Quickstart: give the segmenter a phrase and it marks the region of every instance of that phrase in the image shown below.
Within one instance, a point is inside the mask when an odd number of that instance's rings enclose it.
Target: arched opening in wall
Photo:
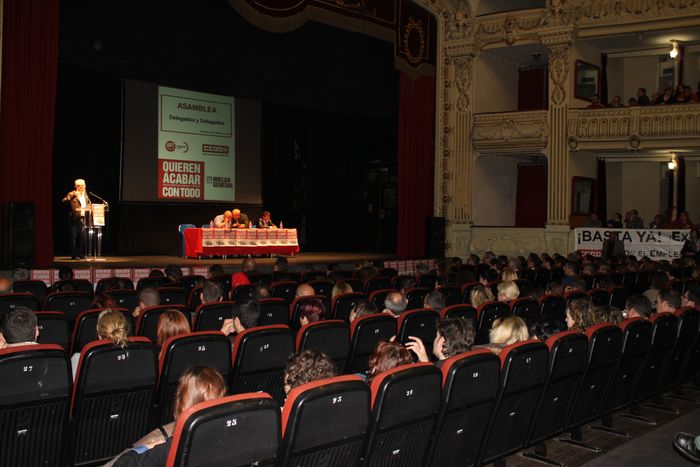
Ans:
[[[547,176],[547,160],[542,154],[486,154],[477,158],[475,165],[475,185],[473,197],[473,221],[476,226],[522,227],[543,227],[546,220]]]

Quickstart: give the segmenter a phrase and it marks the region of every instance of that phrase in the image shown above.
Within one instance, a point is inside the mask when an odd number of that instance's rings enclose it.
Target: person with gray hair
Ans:
[[[71,191],[62,199],[62,203],[69,204],[70,208],[69,217],[69,235],[71,259],[79,259],[85,257],[84,231],[85,226],[84,221],[85,211],[91,203],[90,198],[87,193],[85,180],[81,179],[76,179],[74,183],[75,190]]]
[[[143,309],[154,306],[160,305],[160,295],[158,289],[152,287],[148,287],[143,289],[138,292],[138,298],[139,302],[135,309],[133,310],[132,314],[134,317],[138,317]]]
[[[408,304],[408,301],[404,295],[399,292],[391,292],[387,294],[384,302],[385,308],[383,312],[388,314],[396,318],[405,310]]]
[[[436,290],[429,293],[425,295],[423,306],[425,308],[434,310],[439,313],[445,306],[445,296],[441,292]]]

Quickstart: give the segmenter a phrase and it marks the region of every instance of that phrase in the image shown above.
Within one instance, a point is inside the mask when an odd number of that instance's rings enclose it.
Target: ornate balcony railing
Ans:
[[[549,133],[546,109],[539,111],[494,113],[478,114],[474,116],[472,131],[472,142],[474,149],[483,153],[516,152],[541,152],[547,145]]]

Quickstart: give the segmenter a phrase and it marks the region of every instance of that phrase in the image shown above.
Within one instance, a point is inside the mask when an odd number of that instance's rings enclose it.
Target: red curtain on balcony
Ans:
[[[548,108],[548,77],[546,65],[541,67],[525,68],[519,69],[518,92],[518,111],[542,110]]]
[[[41,266],[53,262],[53,242],[51,186],[53,140],[58,52],[59,2],[54,0],[4,0],[2,4],[3,10],[2,49],[2,78],[0,116],[0,202],[31,202],[35,204],[35,262]]]
[[[543,164],[539,165],[519,164],[518,169],[516,199],[516,206],[515,227],[544,227],[547,217],[547,166]]]
[[[424,256],[426,219],[433,214],[434,135],[435,77],[427,76],[412,80],[404,73],[400,72],[399,118],[398,123],[398,206],[397,255],[403,258]]]

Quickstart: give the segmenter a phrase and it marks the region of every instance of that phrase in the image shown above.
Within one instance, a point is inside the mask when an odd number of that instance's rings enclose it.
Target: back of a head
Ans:
[[[628,313],[633,310],[638,315],[644,318],[649,318],[654,311],[652,304],[646,296],[642,294],[633,294],[628,297],[625,306],[625,308]]]
[[[30,279],[30,271],[25,268],[18,267],[13,270],[10,275],[10,279],[13,281],[22,281]],[[59,269],[59,276],[60,278],[61,272],[64,268],[71,270],[72,274],[72,269],[65,266]]]
[[[182,312],[175,309],[169,309],[160,315],[157,324],[157,335],[156,346],[160,349],[167,340],[171,337],[191,333],[191,328],[189,322]]]
[[[217,283],[213,281],[205,281],[205,282],[202,288],[202,295],[203,303],[207,303],[216,302],[220,301],[222,294],[222,290],[221,286]]]
[[[367,374],[369,383],[376,376],[382,372],[387,371],[401,365],[412,363],[413,359],[410,352],[401,344],[397,342],[385,341],[380,341],[369,358],[368,363],[368,370]]]
[[[480,284],[475,286],[471,289],[470,296],[470,303],[476,308],[483,304],[495,300],[491,289]]]
[[[445,307],[445,296],[439,291],[433,291],[425,296],[424,303],[425,306],[438,312]]]
[[[221,275],[225,274],[224,268],[220,265],[219,264],[215,264],[211,266],[210,266],[208,270],[209,278],[212,278]]]
[[[574,329],[584,330],[588,327],[594,325],[596,321],[588,299],[582,299],[571,300],[566,311],[568,316],[571,318],[571,324],[570,328],[576,328]]]
[[[509,316],[509,317],[498,319],[494,322],[489,335],[490,339],[490,344],[503,347],[519,342],[525,341],[529,339],[529,332],[526,322],[519,317],[515,316]]]
[[[397,316],[401,314],[407,308],[408,302],[404,295],[398,292],[389,292],[386,297],[384,303],[386,309],[390,311],[393,315]]]
[[[138,298],[139,302],[143,303],[145,307],[159,306],[160,302],[160,296],[159,291],[155,288],[151,287],[147,287],[138,292]]]
[[[475,337],[475,331],[471,321],[463,318],[441,318],[436,323],[436,330],[439,335],[445,339],[445,343],[443,351],[443,355],[447,358],[471,350]]]
[[[164,268],[164,273],[167,278],[168,278],[173,282],[177,282],[183,275],[182,271],[180,267],[175,265],[169,265]]]
[[[256,271],[257,265],[254,259],[252,258],[247,258],[243,261],[242,266],[242,271],[245,272],[249,272]]]
[[[278,272],[286,272],[288,269],[288,261],[286,258],[282,257],[277,257],[273,266],[273,271]]]
[[[154,278],[161,277],[165,277],[165,276],[164,272],[158,269],[152,269],[150,272],[148,277],[152,277]]]
[[[352,288],[348,283],[344,282],[338,282],[336,283],[335,283],[332,289],[332,297],[342,294],[354,292]]]
[[[400,290],[408,290],[408,289],[416,287],[416,280],[412,277],[404,277],[400,282]]]
[[[531,337],[535,337],[541,341],[546,341],[551,336],[559,332],[566,331],[567,329],[566,324],[558,320],[547,317],[542,317],[540,320],[532,324],[529,329],[529,333]]]
[[[106,339],[111,341],[116,346],[123,348],[128,345],[129,324],[128,323],[122,312],[108,309],[101,312],[98,318],[97,327],[97,334],[100,339]]]
[[[689,306],[694,306],[696,307],[700,305],[700,285],[695,284],[693,285],[689,285],[686,290],[684,294],[686,298],[692,304]]]
[[[187,409],[198,403],[223,397],[226,393],[226,385],[222,376],[216,369],[203,366],[196,366],[188,369],[181,375],[175,397],[173,412],[175,421]]]
[[[37,322],[37,318],[33,311],[23,306],[19,306],[9,310],[0,316],[0,330],[7,344],[34,343],[36,338]]]
[[[599,324],[609,322],[614,324],[618,324],[622,322],[624,318],[622,311],[615,307],[612,307],[608,305],[600,305],[592,307],[592,313],[594,317],[595,324]]]
[[[665,289],[660,292],[658,296],[657,302],[659,303],[664,302],[668,308],[675,310],[681,306],[681,296],[677,289]]]
[[[257,327],[259,325],[260,317],[260,312],[257,300],[246,300],[240,303],[235,303],[233,311],[233,316],[239,318],[242,326],[246,329]]]
[[[366,299],[361,299],[356,305],[350,314],[351,321],[366,315],[378,313],[377,307]]]
[[[513,268],[509,266],[502,269],[501,272],[500,277],[502,281],[514,281],[518,279],[518,275],[516,269]]]
[[[13,282],[10,278],[6,277],[0,277],[0,295],[5,295],[9,294],[13,292]]]
[[[334,377],[337,373],[334,365],[330,358],[323,353],[317,350],[307,350],[302,352],[291,354],[284,375],[285,392],[287,393],[296,387],[314,381]]]
[[[299,312],[299,318],[306,318],[310,324],[311,323],[325,319],[325,314],[326,312],[324,303],[319,299],[311,299],[303,302],[300,307]]]
[[[499,298],[504,297],[508,300],[514,300],[518,298],[520,293],[519,289],[516,283],[512,281],[505,281],[498,284],[497,287]]]
[[[415,271],[417,275],[429,274],[430,270],[428,264],[420,263],[415,266]]]

